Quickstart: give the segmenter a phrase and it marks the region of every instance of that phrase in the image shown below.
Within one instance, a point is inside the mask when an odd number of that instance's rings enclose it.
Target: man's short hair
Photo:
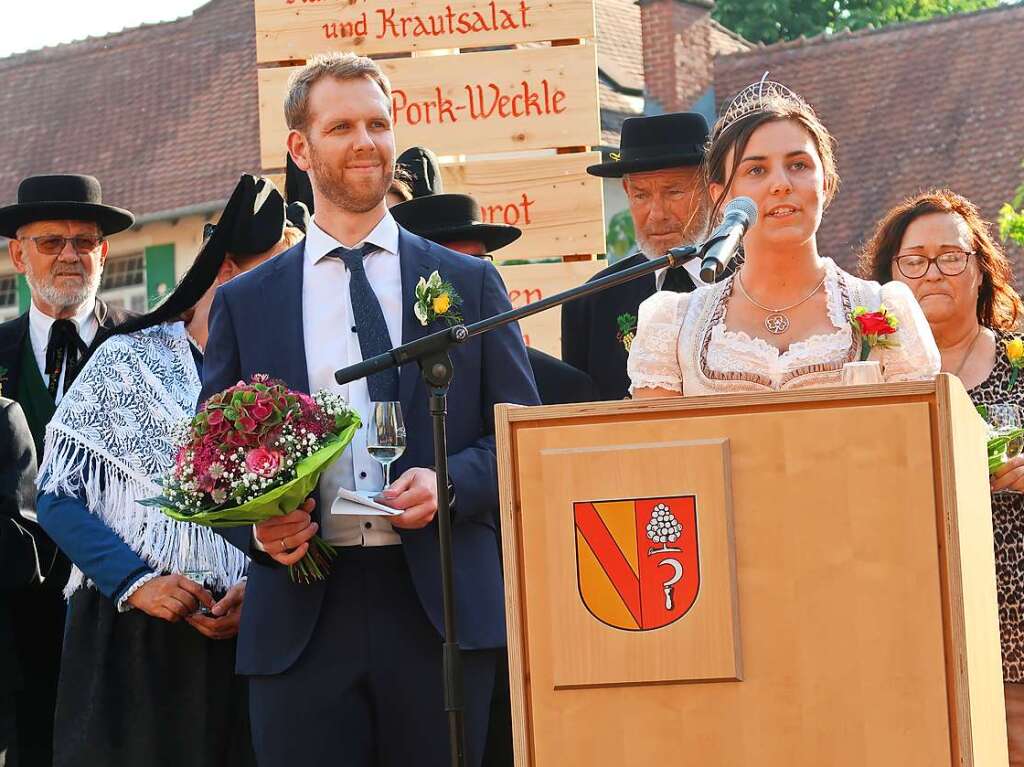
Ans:
[[[342,80],[366,78],[376,83],[390,102],[391,98],[391,89],[389,80],[376,63],[372,59],[352,53],[333,52],[316,55],[290,77],[284,105],[286,121],[289,129],[304,132],[308,126],[309,115],[308,106],[309,93],[315,83],[326,77]]]

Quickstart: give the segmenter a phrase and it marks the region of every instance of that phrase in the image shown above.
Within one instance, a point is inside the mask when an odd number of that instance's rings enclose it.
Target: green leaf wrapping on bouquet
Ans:
[[[167,505],[167,498],[161,497],[139,501],[143,505],[159,506],[164,514],[176,520],[212,527],[232,527],[252,525],[273,517],[283,515],[295,510],[315,488],[321,473],[340,456],[351,441],[361,422],[357,419],[317,451],[299,462],[296,467],[296,477],[241,505],[211,509],[192,513]]]
[[[1003,466],[1006,462],[1006,450],[1010,442],[1017,440],[1024,440],[1024,428],[990,438],[987,443],[988,463],[989,473],[993,473]]]

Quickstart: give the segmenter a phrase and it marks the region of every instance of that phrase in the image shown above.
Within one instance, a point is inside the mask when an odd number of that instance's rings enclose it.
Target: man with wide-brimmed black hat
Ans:
[[[45,427],[89,351],[126,313],[105,305],[96,295],[108,248],[106,238],[132,226],[135,218],[129,211],[103,203],[100,182],[90,175],[59,174],[31,176],[20,182],[17,203],[0,208],[0,236],[9,238],[8,250],[16,271],[25,274],[32,297],[29,312],[0,325],[0,365],[5,371],[5,394],[21,404],[41,459]],[[16,596],[14,610],[22,675],[27,681],[17,702],[19,765],[49,765],[51,761],[53,712],[65,611],[61,592],[71,567],[37,525],[29,524],[39,550],[44,583]]]
[[[611,155],[608,161],[587,168],[589,174],[605,178],[621,178],[635,230],[638,252],[597,273],[592,279],[615,273],[664,255],[669,249],[699,242],[708,222],[700,168],[709,131],[705,117],[696,113],[675,113],[626,119],[622,127],[620,152]],[[622,399],[628,392],[629,380],[625,370],[628,350],[636,325],[639,304],[658,290],[691,291],[700,285],[698,264],[695,260],[684,269],[666,270],[566,304],[562,310],[562,359],[593,377],[603,399]]]

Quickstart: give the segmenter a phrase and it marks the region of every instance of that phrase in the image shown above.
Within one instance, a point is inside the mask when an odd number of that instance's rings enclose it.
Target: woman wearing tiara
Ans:
[[[744,235],[744,263],[731,277],[688,294],[658,292],[640,305],[637,333],[631,347],[628,366],[634,398],[793,389],[839,384],[844,363],[858,359],[859,345],[846,318],[854,307],[864,306],[873,311],[884,305],[900,322],[895,348],[872,350],[871,359],[879,360],[885,382],[927,379],[939,372],[940,357],[923,314],[908,287],[895,281],[884,286],[856,278],[819,253],[816,235],[823,213],[838,188],[832,137],[807,103],[784,86],[763,79],[740,92],[713,130],[705,160],[705,180],[714,223],[728,201],[745,195],[757,205],[757,221]]]

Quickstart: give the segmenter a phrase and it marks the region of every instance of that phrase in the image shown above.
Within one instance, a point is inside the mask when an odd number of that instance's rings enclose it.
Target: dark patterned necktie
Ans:
[[[63,390],[65,394],[75,378],[82,360],[88,348],[80,336],[74,322],[68,319],[58,319],[52,324],[46,351],[45,366],[48,377],[48,389],[51,397],[56,398],[62,369],[66,369]]]
[[[661,289],[665,291],[682,292],[689,292],[694,290],[695,286],[689,274],[684,267],[680,266],[681,267],[671,268],[666,272],[664,281]]]
[[[387,352],[393,347],[381,306],[368,280],[364,267],[363,260],[366,255],[380,249],[367,242],[361,248],[351,249],[340,247],[328,253],[328,257],[340,259],[349,271],[349,290],[361,353],[364,360]],[[395,367],[368,376],[367,383],[370,400],[376,402],[397,401],[399,392],[399,375]]]

